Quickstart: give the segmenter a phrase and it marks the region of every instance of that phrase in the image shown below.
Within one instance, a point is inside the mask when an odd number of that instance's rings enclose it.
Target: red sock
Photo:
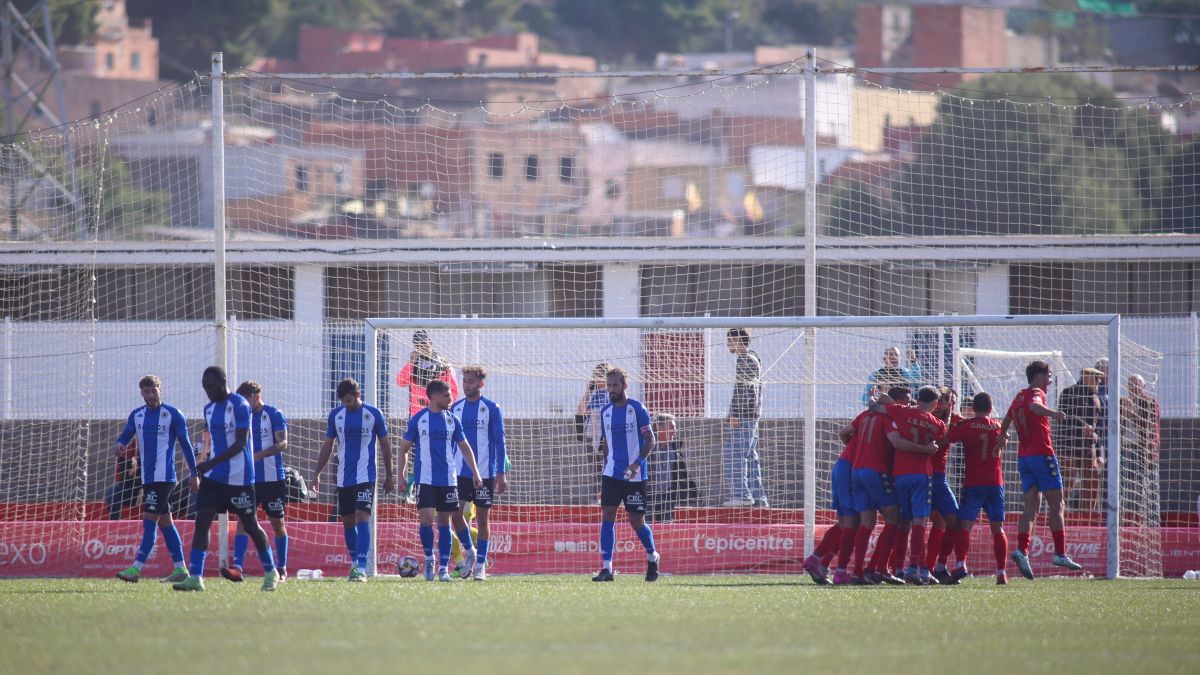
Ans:
[[[969,553],[970,543],[970,531],[963,529],[955,531],[955,536],[952,543],[954,552],[956,559],[959,563],[965,563]]]
[[[924,566],[930,569],[934,568],[941,550],[942,541],[946,531],[935,527],[931,529],[928,536],[925,561]]]
[[[911,563],[919,568],[924,567],[925,563],[926,534],[924,525],[913,525],[911,535]]]
[[[840,541],[842,528],[836,524],[828,528],[813,553],[817,558],[821,558],[835,551]]]
[[[898,530],[896,525],[892,524],[886,524],[876,543],[875,549],[868,568],[873,571],[885,571],[888,559],[893,547],[897,541],[897,536]]]
[[[937,561],[942,564],[947,564],[949,556],[955,549],[958,535],[959,532],[964,532],[964,530],[956,530],[952,531],[947,531],[942,540],[941,547]],[[961,561],[965,559],[961,556],[957,556],[957,560]],[[967,534],[969,538],[969,532]]]
[[[1065,530],[1051,531],[1056,555],[1065,555]]]
[[[870,536],[873,529],[863,526],[858,528],[855,534],[854,551],[854,575],[861,577],[864,572],[864,561],[869,543]]]
[[[862,528],[843,528],[842,533],[839,550],[838,563],[838,569],[848,569],[855,550],[857,535]]]
[[[994,551],[997,567],[997,571],[1002,571],[1005,569],[1008,555],[1008,540],[1005,532],[1002,531],[997,534],[993,534],[993,541]]]
[[[1018,541],[1017,546],[1018,550],[1027,555],[1030,547],[1031,534],[1027,532],[1018,532]]]
[[[911,531],[905,531],[897,530],[896,540],[892,550],[890,565],[892,569],[898,572],[902,572],[905,567]]]

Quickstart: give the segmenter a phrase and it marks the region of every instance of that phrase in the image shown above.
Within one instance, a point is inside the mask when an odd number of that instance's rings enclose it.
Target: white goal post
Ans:
[[[1122,383],[1121,360],[1121,317],[1117,314],[1080,314],[1056,316],[1009,316],[987,315],[761,318],[511,318],[371,318],[365,321],[365,368],[364,397],[369,404],[378,405],[379,333],[390,330],[463,330],[486,331],[526,330],[684,330],[725,329],[731,328],[809,330],[815,344],[819,343],[823,331],[853,329],[907,328],[914,329],[951,329],[957,347],[958,328],[977,327],[1019,328],[1028,327],[1107,326],[1107,355],[1109,362],[1109,383]],[[1120,529],[1121,456],[1120,405],[1115,401],[1108,406],[1107,433],[1107,497],[1106,502],[1107,578],[1119,576],[1121,562]],[[803,485],[804,551],[806,557],[813,549],[817,487],[815,438],[816,406],[804,405]],[[803,382],[803,393],[810,402],[815,400],[818,384],[814,376]],[[959,381],[960,354],[955,354],[954,364],[955,382]],[[815,352],[805,348],[806,357]],[[1014,352],[996,352],[1012,356]]]

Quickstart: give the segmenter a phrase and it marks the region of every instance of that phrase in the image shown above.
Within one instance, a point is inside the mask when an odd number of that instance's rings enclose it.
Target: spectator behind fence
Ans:
[[[906,368],[900,368],[900,351],[898,347],[893,345],[886,348],[883,354],[883,367],[876,370],[869,376],[866,388],[862,396],[863,404],[867,402],[868,396],[872,387],[878,386],[881,391],[886,391],[893,387],[905,387],[914,392],[918,390],[923,381],[923,373],[915,351],[909,348],[906,355],[910,366]]]
[[[110,520],[121,520],[122,508],[137,505],[141,488],[141,480],[137,457],[138,450],[136,440],[127,445],[125,452],[115,452],[114,483],[106,492],[105,500],[107,505]]]
[[[429,403],[425,390],[430,381],[437,379],[445,381],[450,387],[452,401],[459,399],[458,386],[452,365],[434,351],[431,338],[425,330],[416,330],[412,337],[413,350],[409,356],[409,361],[396,376],[397,387],[407,388],[409,392],[409,416],[411,417],[422,411]]]
[[[1067,491],[1064,497],[1069,500],[1071,483],[1077,474],[1081,482],[1078,510],[1089,511],[1097,509],[1099,469],[1101,463],[1096,452],[1097,427],[1103,423],[1101,403],[1097,391],[1103,373],[1093,368],[1086,368],[1080,371],[1080,381],[1062,390],[1058,398],[1058,409],[1067,415],[1066,419],[1054,422],[1052,431],[1054,446],[1058,453],[1061,471]]]
[[[746,328],[732,328],[727,333],[727,349],[737,355],[733,394],[726,420],[727,426],[723,454],[723,466],[730,497],[722,506],[770,508],[762,482],[760,462],[757,451],[758,423],[761,412],[763,385],[761,359],[757,353],[748,349],[752,337]]]
[[[667,413],[658,413],[653,418],[656,446],[651,456],[649,477],[650,483],[650,513],[655,522],[672,522],[675,504],[693,502],[699,499],[698,486],[690,477],[684,456],[683,445],[676,435],[677,429],[675,416]]]
[[[599,413],[610,402],[607,390],[607,374],[613,367],[606,362],[600,362],[593,370],[586,390],[577,408],[576,419],[576,432],[578,441],[591,445],[593,452],[589,456],[588,466],[592,469],[589,474],[595,476],[593,489],[590,490],[590,503],[598,506],[600,486],[598,477],[602,470],[606,454]]]
[[[1137,462],[1143,467],[1157,461],[1161,444],[1160,425],[1160,407],[1158,401],[1145,392],[1146,383],[1144,377],[1134,374],[1128,380],[1128,396],[1121,398],[1122,436],[1122,445],[1126,458]]]

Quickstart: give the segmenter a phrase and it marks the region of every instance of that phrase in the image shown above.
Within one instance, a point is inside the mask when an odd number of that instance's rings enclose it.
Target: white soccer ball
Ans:
[[[398,561],[398,575],[405,578],[410,578],[416,576],[420,568],[419,563],[415,557],[411,556],[405,556]]]
[[[1195,580],[1197,577],[1197,572],[1193,570],[1188,570],[1183,574],[1183,578],[1189,580]]]

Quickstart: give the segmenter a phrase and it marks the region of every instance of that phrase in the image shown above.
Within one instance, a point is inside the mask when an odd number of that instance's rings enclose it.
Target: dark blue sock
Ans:
[[[169,528],[161,528],[164,540],[173,561],[177,568],[183,566],[184,555],[181,538],[176,527],[172,524]]]
[[[157,533],[156,522],[152,520],[147,520],[143,519],[143,537],[136,557],[136,561],[139,565],[146,562],[152,551],[155,543]]]
[[[650,526],[644,523],[641,529],[635,532],[641,541],[647,553],[650,554],[654,553],[656,549],[655,544]]]
[[[272,551],[268,542],[264,550],[259,550],[258,553],[259,558],[265,572],[269,572],[275,568]],[[265,533],[263,536],[264,540],[266,539]]]
[[[351,558],[352,564],[357,555],[356,536],[356,528],[344,528],[344,534],[345,542]]]
[[[613,561],[613,554],[615,546],[615,522],[611,521],[602,521],[600,535],[600,547],[603,561]]]
[[[234,543],[233,566],[239,569],[243,568],[245,556],[249,543],[249,539],[248,535],[235,535]]]
[[[189,573],[194,576],[202,576],[207,554],[207,550],[199,550],[193,548],[190,552],[190,556]]]
[[[463,548],[464,552],[468,551],[475,547],[472,541],[470,529],[468,527],[455,533],[458,539]]]
[[[367,566],[369,551],[371,543],[369,522],[359,522],[356,526],[357,564],[360,569],[365,569]]]
[[[488,551],[490,543],[490,540],[480,539],[477,543],[477,564],[481,565],[486,564]]]
[[[432,559],[434,554],[434,531],[432,525],[419,525],[419,535],[424,551],[426,560]]]
[[[275,562],[278,567],[282,568],[286,568],[288,545],[288,537],[286,536],[275,538]]]
[[[452,547],[452,533],[451,526],[438,526],[438,551],[440,564],[443,569],[448,567],[451,555]]]

